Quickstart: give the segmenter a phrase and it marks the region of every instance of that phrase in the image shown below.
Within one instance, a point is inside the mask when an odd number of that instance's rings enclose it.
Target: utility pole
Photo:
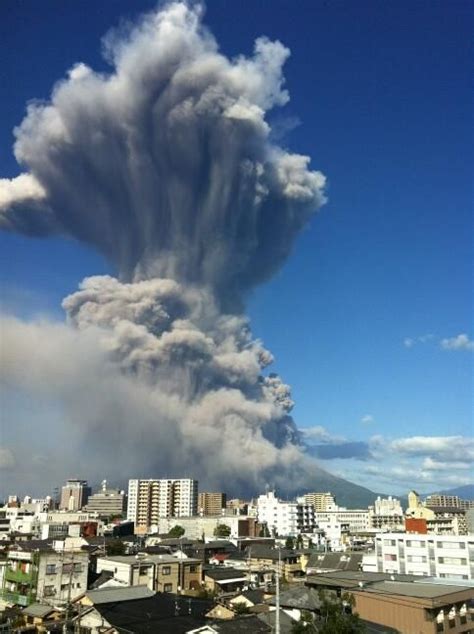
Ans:
[[[275,634],[280,634],[280,579],[281,557],[281,551],[278,547],[278,564],[276,580],[276,604],[275,627]]]

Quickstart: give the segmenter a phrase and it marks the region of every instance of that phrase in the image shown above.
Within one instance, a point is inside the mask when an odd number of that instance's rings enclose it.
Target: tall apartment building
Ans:
[[[457,496],[450,495],[434,494],[426,497],[425,502],[425,506],[430,508],[433,507],[437,508],[442,507],[456,508],[464,510],[474,509],[474,500],[466,500],[462,499]]]
[[[329,492],[324,493],[322,492],[310,492],[312,493],[307,493],[303,496],[304,504],[308,505],[312,505],[316,511],[326,511],[330,507],[335,506],[336,502],[335,497]]]
[[[226,494],[224,493],[200,492],[198,498],[198,508],[199,514],[206,516],[207,515],[215,516],[216,515],[222,515],[226,508]]]
[[[137,530],[142,531],[153,525],[158,524],[159,518],[176,517],[188,517],[197,514],[198,488],[198,481],[190,479],[135,479],[129,480],[128,493],[128,502],[127,519],[134,522]]]
[[[409,574],[445,578],[470,580],[474,579],[474,536],[389,533],[377,534],[375,542],[375,549],[377,572]]]
[[[81,509],[86,504],[91,493],[91,490],[86,480],[74,479],[68,479],[66,485],[62,487],[61,494],[60,508],[71,511],[76,511]]]
[[[270,532],[280,536],[295,536],[301,533],[312,533],[315,528],[315,516],[314,507],[308,503],[307,505],[294,502],[287,502],[279,500],[273,492],[268,492],[264,495],[260,495],[257,500],[257,517],[259,524],[265,524]]]

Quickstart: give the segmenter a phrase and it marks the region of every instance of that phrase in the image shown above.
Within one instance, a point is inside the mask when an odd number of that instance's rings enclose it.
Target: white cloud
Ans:
[[[16,202],[23,202],[27,200],[40,200],[45,198],[46,194],[44,189],[37,179],[31,174],[25,173],[11,179],[0,179],[0,210],[5,209]]]
[[[440,344],[442,349],[449,350],[463,350],[474,351],[474,341],[469,338],[467,334],[460,334],[454,337],[442,339]]]
[[[424,459],[422,465],[422,469],[430,471],[448,471],[457,470],[464,471],[464,470],[468,471],[472,470],[473,466],[471,462],[467,461],[439,461],[435,460],[430,457]]]
[[[388,447],[393,451],[400,454],[418,456],[442,457],[446,461],[458,461],[461,456],[469,460],[474,458],[474,439],[461,436],[413,436],[389,441]]]
[[[325,427],[321,426],[312,426],[314,427],[302,428],[299,430],[306,440],[313,442],[324,443],[338,443],[345,442],[346,438],[342,436],[332,435]]]
[[[430,333],[422,335],[415,337],[406,337],[403,342],[403,345],[407,348],[411,348],[420,343],[424,344],[434,339],[434,335]]]
[[[9,448],[0,446],[0,469],[6,469],[10,468],[14,466],[16,462],[15,458],[12,452]]]
[[[361,423],[366,424],[370,424],[375,422],[375,420],[373,416],[369,414],[365,415],[361,418]]]

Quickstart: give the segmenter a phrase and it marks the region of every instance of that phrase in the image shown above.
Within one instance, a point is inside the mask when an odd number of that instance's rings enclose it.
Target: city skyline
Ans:
[[[277,359],[272,367],[292,389],[294,420],[320,467],[379,493],[405,494],[409,482],[423,494],[472,483],[473,442],[471,388],[473,342],[470,262],[472,257],[472,225],[469,196],[471,167],[469,89],[468,4],[459,3],[456,8],[405,3],[389,8],[370,3],[360,10],[304,2],[288,23],[289,3],[279,0],[270,11],[263,6],[208,1],[204,21],[214,34],[224,56],[250,55],[254,40],[261,35],[280,41],[292,51],[283,71],[291,101],[267,115],[277,144],[311,157],[310,169],[319,170],[328,178],[327,202],[298,238],[287,261],[274,277],[247,294],[250,327]],[[51,87],[80,61],[104,73],[111,69],[100,55],[100,37],[123,16],[131,18],[154,7],[154,3],[116,3],[95,9],[90,3],[67,4],[67,11],[57,14],[58,3],[50,1],[40,7],[10,5],[2,25],[2,38],[13,52],[12,37],[24,39],[23,58],[6,57],[4,71],[13,87],[2,106],[0,177],[15,178],[21,171],[10,152],[13,128],[23,120],[27,100],[49,98]],[[64,319],[60,302],[74,291],[85,276],[118,272],[87,245],[57,237],[35,240],[4,232],[0,233],[2,313],[21,323],[38,324],[53,336]],[[64,412],[46,383],[26,401],[18,370],[9,365],[3,388],[2,478],[9,489],[21,477],[24,443],[33,427],[38,436],[31,463],[33,480],[58,478],[50,469],[47,438],[67,447],[69,439],[98,462],[97,474],[108,471],[99,463],[105,457],[92,446],[97,426],[83,445],[78,442],[78,420],[64,433]],[[72,27],[78,21],[83,25],[79,35]],[[90,12],[94,20],[79,20]],[[140,439],[130,450],[139,451]],[[233,29],[237,18],[242,29]]]

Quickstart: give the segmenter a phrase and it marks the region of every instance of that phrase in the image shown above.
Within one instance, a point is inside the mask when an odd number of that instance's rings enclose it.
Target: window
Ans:
[[[444,541],[440,541],[436,543],[438,548],[454,549],[464,549],[467,547],[466,546],[465,542],[456,542]]]
[[[385,554],[384,556],[384,560],[387,561],[397,561],[397,555],[393,554]]]
[[[54,585],[45,585],[44,587],[44,591],[43,593],[45,597],[54,595],[55,593]]]
[[[82,572],[82,564],[80,563],[74,563],[74,571],[75,573],[79,573]]]
[[[189,572],[191,573],[195,573],[197,570],[197,566],[195,565],[191,565],[189,568]]]
[[[384,539],[383,541],[383,545],[386,546],[396,546],[396,540],[392,539]]]
[[[171,566],[163,566],[162,570],[162,574],[165,575],[170,575],[171,573]]]
[[[465,565],[467,564],[467,560],[466,558],[446,557],[438,557],[438,561],[440,564],[457,565]]]
[[[426,563],[427,559],[427,557],[422,555],[408,555],[407,557],[407,561],[413,563]]]
[[[56,574],[56,565],[54,564],[47,564],[46,567],[46,574]]]
[[[170,583],[166,583],[168,584],[164,584],[164,592],[172,592],[172,584]]]

